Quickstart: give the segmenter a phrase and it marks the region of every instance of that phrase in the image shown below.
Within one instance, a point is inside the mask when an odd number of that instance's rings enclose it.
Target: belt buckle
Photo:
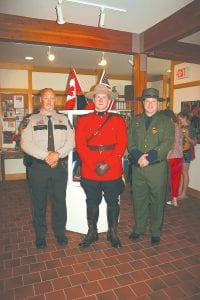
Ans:
[[[104,150],[104,146],[103,145],[99,145],[99,151],[101,154]]]

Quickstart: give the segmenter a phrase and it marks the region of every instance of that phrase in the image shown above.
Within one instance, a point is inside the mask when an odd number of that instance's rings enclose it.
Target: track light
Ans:
[[[62,6],[61,6],[62,4],[62,0],[59,0],[57,6],[55,7],[57,16],[57,23],[62,25],[63,23],[64,25],[65,21],[63,17]]]
[[[57,23],[60,24],[64,24],[65,22],[64,17],[63,19],[62,4],[65,2],[71,2],[77,4],[81,4],[96,7],[100,8],[99,22],[98,25],[99,27],[103,27],[105,22],[105,15],[104,10],[106,9],[121,12],[126,12],[126,10],[121,8],[114,7],[106,5],[102,5],[97,3],[90,2],[82,0],[58,0],[58,3],[55,8],[56,9],[57,19]]]
[[[105,18],[104,7],[101,7],[100,10],[99,21],[98,25],[99,27],[103,27],[105,24]]]
[[[107,64],[107,62],[104,56],[104,52],[102,52],[102,56],[101,61],[97,64],[100,66],[106,66]]]
[[[133,56],[131,56],[129,60],[128,59],[129,64],[133,66],[134,64]]]
[[[54,61],[55,57],[55,55],[50,52],[51,48],[51,46],[48,46],[48,50],[47,54],[49,61],[52,61],[50,62]]]

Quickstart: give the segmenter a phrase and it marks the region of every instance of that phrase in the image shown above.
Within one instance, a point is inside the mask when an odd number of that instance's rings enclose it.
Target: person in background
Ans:
[[[177,197],[178,199],[180,185],[182,169],[183,159],[182,137],[182,130],[179,125],[177,121],[177,118],[175,114],[172,110],[167,109],[160,112],[167,116],[174,122],[175,126],[175,136],[174,143],[172,148],[169,152],[167,156],[169,167],[170,172],[169,174],[169,178],[170,188],[172,200],[168,201],[167,204],[172,205],[176,207],[178,206],[177,201]]]
[[[123,170],[122,165],[122,158],[125,152],[127,144],[127,135],[126,124],[124,118],[118,114],[114,113],[108,112],[108,108],[113,98],[113,93],[103,84],[98,84],[93,91],[86,94],[86,97],[93,100],[95,108],[94,112],[81,116],[78,120],[75,131],[76,148],[81,160],[81,185],[86,195],[87,216],[88,228],[88,232],[79,245],[82,248],[88,247],[94,242],[98,240],[97,224],[99,215],[99,208],[103,195],[107,205],[107,212],[108,228],[107,239],[115,249],[122,246],[117,233],[118,221],[120,209],[119,202],[119,196],[124,190],[124,183],[122,179]]]
[[[129,125],[128,134],[128,149],[132,162],[132,187],[134,208],[135,224],[132,232],[129,236],[130,240],[134,241],[139,239],[141,235],[145,233],[149,214],[150,218],[150,227],[151,241],[152,245],[158,245],[160,242],[160,238],[162,229],[168,179],[168,172],[167,155],[173,144],[174,140],[174,125],[170,118],[165,116],[158,111],[159,103],[162,99],[159,96],[158,90],[154,88],[148,88],[143,90],[142,97],[140,98],[143,102],[144,109],[144,113],[137,116],[133,117]]]
[[[29,181],[31,190],[33,205],[33,221],[36,237],[35,244],[38,249],[42,249],[47,247],[46,238],[45,238],[47,230],[46,219],[47,196],[50,192],[52,203],[52,227],[58,244],[62,245],[66,245],[69,239],[65,236],[66,214],[66,197],[67,171],[65,167],[65,160],[69,153],[75,147],[74,138],[74,131],[66,115],[56,112],[55,107],[56,97],[52,88],[46,88],[41,91],[41,95],[40,99],[41,107],[40,111],[29,115],[23,120],[21,132],[21,149],[27,154],[33,158],[29,167]]]
[[[180,112],[177,117],[178,117],[178,121],[182,129],[183,137],[182,141],[183,149],[183,159],[182,178],[182,182],[180,191],[180,195],[177,199],[186,199],[187,197],[187,190],[189,183],[189,169],[190,163],[193,158],[193,154],[194,148],[193,148],[197,143],[196,132],[193,126],[191,125],[190,116],[187,112]]]

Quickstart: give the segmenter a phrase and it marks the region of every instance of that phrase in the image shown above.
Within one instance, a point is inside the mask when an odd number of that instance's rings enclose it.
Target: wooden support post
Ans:
[[[140,97],[142,94],[143,89],[146,88],[147,80],[147,71],[146,73],[147,65],[147,56],[143,54],[138,54],[134,55],[134,115],[136,115],[142,112],[143,110],[142,106],[142,102],[137,100],[137,97]]]

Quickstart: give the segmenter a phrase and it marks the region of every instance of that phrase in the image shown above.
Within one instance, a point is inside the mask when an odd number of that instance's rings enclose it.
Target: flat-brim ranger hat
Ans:
[[[85,97],[89,99],[93,99],[94,95],[99,94],[107,94],[109,99],[114,99],[114,95],[110,89],[103,84],[99,84],[95,86],[94,90],[89,92],[85,94]]]
[[[156,99],[161,102],[165,100],[164,99],[160,97],[159,96],[159,91],[157,89],[153,88],[146,88],[148,89],[144,89],[142,95],[142,97],[139,97],[136,99],[141,100],[143,101],[148,98],[152,98]]]

